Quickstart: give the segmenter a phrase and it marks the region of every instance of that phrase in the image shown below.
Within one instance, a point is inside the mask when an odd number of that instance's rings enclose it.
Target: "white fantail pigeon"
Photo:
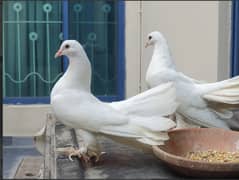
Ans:
[[[167,83],[156,87],[126,100],[118,102],[108,103],[102,102],[93,95],[92,94],[90,89],[91,81],[91,66],[88,58],[81,44],[75,40],[67,40],[63,42],[55,56],[56,57],[64,55],[68,57],[69,63],[67,70],[54,86],[51,93],[51,105],[57,120],[60,120],[63,124],[76,129],[81,129],[85,134],[83,132],[84,139],[89,140],[89,142],[85,142],[86,147],[81,147],[70,155],[75,154],[82,155],[87,152],[87,149],[94,149],[96,155],[99,152],[97,143],[95,139],[95,135],[104,135],[118,142],[144,149],[151,149],[151,145],[160,145],[169,138],[167,132],[169,130],[175,127],[177,125],[172,120],[162,116],[167,116],[175,112],[177,106],[175,89],[171,83]]]
[[[179,105],[176,111],[177,115],[192,124],[207,127],[215,127],[228,129],[229,128],[226,122],[228,119],[232,118],[233,114],[232,109],[235,109],[239,107],[239,76],[226,80],[218,82],[212,83],[203,83],[197,80],[191,78],[176,70],[175,65],[172,59],[168,45],[166,40],[164,36],[159,32],[155,31],[148,34],[147,39],[146,47],[152,45],[154,48],[152,57],[146,73],[146,82],[150,88],[170,82],[173,82],[176,89],[177,98]]]

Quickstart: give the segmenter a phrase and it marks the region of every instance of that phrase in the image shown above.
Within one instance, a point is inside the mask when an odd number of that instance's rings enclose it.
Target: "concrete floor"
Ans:
[[[18,166],[22,159],[26,156],[39,156],[40,154],[36,149],[34,146],[32,138],[25,138],[13,137],[12,140],[8,138],[3,138],[3,178],[13,178]]]

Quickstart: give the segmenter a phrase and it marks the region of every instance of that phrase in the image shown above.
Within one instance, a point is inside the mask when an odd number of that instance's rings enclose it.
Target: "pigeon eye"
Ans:
[[[148,39],[151,40],[152,38],[152,36],[149,36]]]
[[[65,46],[66,50],[67,49],[71,46],[67,44]]]

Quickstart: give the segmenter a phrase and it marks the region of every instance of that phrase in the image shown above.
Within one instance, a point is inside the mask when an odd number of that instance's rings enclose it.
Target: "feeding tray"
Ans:
[[[227,130],[216,128],[189,128],[187,129],[179,129],[170,131],[169,134],[170,140],[166,141],[164,145],[158,146],[153,146],[153,150],[156,156],[163,161],[170,167],[177,172],[184,175],[194,177],[239,177],[239,162],[210,162],[195,160],[191,160],[185,157],[189,152],[199,152],[213,150],[223,152],[239,152],[239,132],[235,131]]]

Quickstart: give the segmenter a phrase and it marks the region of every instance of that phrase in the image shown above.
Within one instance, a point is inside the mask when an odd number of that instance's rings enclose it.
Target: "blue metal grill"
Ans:
[[[82,43],[88,55],[92,65],[93,74],[92,83],[92,92],[101,99],[107,101],[119,100],[124,98],[124,2],[120,1],[109,1],[103,0],[97,1],[85,1],[81,0],[71,1],[66,0],[50,1],[3,1],[3,59],[3,89],[4,103],[49,103],[49,96],[51,89],[64,72],[68,64],[67,60],[64,56],[63,61],[57,60],[53,60],[53,56],[63,39],[77,39]]]

